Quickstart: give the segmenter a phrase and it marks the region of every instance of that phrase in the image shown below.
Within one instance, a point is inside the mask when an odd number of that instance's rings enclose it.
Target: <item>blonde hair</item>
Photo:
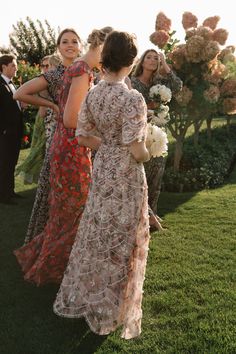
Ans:
[[[99,30],[98,29],[94,29],[89,35],[87,41],[88,45],[89,44],[91,49],[94,49],[98,47],[99,45],[103,44],[109,32],[104,31],[103,29]]]
[[[48,61],[50,66],[57,67],[62,61],[59,55],[55,54],[53,54],[49,56]]]

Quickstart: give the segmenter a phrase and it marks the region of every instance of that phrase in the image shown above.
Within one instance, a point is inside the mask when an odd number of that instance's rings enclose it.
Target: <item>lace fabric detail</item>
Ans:
[[[53,307],[56,314],[63,317],[75,318],[84,317],[93,332],[103,335],[115,330],[118,326],[123,326],[122,337],[128,339],[140,335],[142,314],[141,305],[143,284],[148,250],[149,236],[147,193],[146,179],[143,164],[137,163],[130,153],[126,144],[145,136],[146,118],[145,114],[146,106],[141,96],[134,90],[129,91],[125,85],[100,82],[95,88],[90,91],[83,105],[80,113],[77,134],[86,136],[97,133],[102,137],[102,143],[95,156],[91,186],[84,212],[82,216],[67,268]]]
[[[103,142],[112,145],[116,144],[121,145],[127,145],[136,140],[144,140],[146,133],[146,118],[147,110],[145,102],[142,95],[137,91],[128,89],[125,83],[120,82],[116,83],[111,83],[104,81],[100,81],[97,89],[96,86],[92,89],[90,91],[82,105],[77,126],[76,135],[82,135],[86,136],[93,135],[97,135],[101,137]],[[101,96],[96,95],[99,88],[100,95]]]

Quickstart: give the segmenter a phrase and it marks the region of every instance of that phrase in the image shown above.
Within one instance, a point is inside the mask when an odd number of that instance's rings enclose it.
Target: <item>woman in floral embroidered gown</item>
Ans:
[[[141,308],[142,292],[149,242],[149,225],[147,195],[147,187],[144,168],[142,162],[150,158],[145,144],[146,130],[146,104],[141,94],[135,90],[129,90],[124,80],[131,70],[133,62],[137,54],[137,49],[133,36],[125,32],[114,31],[108,35],[102,54],[102,65],[105,71],[104,78],[89,92],[79,115],[77,134],[79,144],[98,149],[94,160],[92,182],[89,195],[69,261],[61,286],[54,304],[54,312],[60,316],[72,318],[85,317],[92,331],[101,335],[108,334],[119,326],[123,325],[122,337],[128,339],[139,335],[141,331],[141,322],[142,312]]]
[[[164,85],[171,89],[173,95],[182,89],[182,82],[180,78],[175,75],[166,62],[164,55],[160,51],[159,53],[154,49],[147,49],[142,55],[131,77],[131,85],[142,94],[149,109],[153,109],[152,105],[153,103],[149,95],[150,87],[156,84]],[[153,231],[158,230],[162,230],[161,223],[160,225],[161,219],[156,215],[158,199],[160,194],[162,177],[165,169],[165,157],[160,157],[154,158],[144,164],[147,178],[149,199],[150,226]]]
[[[83,57],[79,59],[65,71],[59,99],[59,114],[58,123],[54,134],[50,152],[50,182],[49,205],[49,216],[44,230],[29,243],[17,250],[15,253],[25,275],[24,279],[40,285],[47,283],[60,283],[65,270],[77,230],[80,218],[84,207],[88,192],[91,176],[91,168],[90,149],[78,145],[75,135],[75,130],[77,121],[77,117],[81,102],[84,98],[89,88],[92,81],[92,69],[99,66],[101,50],[106,34],[100,30],[94,30],[90,35],[88,39],[90,46],[88,51]]]
[[[66,67],[72,64],[75,58],[79,56],[81,39],[74,29],[66,28],[60,32],[57,41],[57,49],[60,53],[61,61],[54,70],[52,68],[46,73],[34,79],[27,82],[18,89],[15,95],[17,97],[21,97],[24,102],[36,105],[40,105],[40,102],[44,104],[44,108],[53,106],[53,103],[57,104],[59,97],[59,91],[62,84],[62,80]],[[47,109],[47,114],[44,120],[46,143],[46,149],[43,164],[40,172],[37,190],[33,207],[27,231],[26,233],[25,244],[29,242],[36,236],[43,231],[44,228],[48,219],[48,209],[49,211],[48,197],[50,189],[49,174],[50,176],[50,148],[56,125],[55,115],[52,109]],[[39,90],[42,87],[48,94],[41,94]],[[53,55],[49,57],[49,61],[53,59]]]

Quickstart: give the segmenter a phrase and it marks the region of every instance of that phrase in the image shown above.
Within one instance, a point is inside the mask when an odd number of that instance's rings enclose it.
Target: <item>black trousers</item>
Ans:
[[[14,176],[15,172],[15,168],[18,160],[21,144],[21,134],[0,134],[0,198],[10,198],[14,192],[15,182],[15,178]]]

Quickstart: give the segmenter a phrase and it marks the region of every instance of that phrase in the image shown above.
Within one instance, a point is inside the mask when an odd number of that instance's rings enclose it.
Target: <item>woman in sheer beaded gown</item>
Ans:
[[[95,67],[99,67],[101,52],[106,35],[102,30],[93,30],[88,39],[89,47],[88,51],[71,65],[67,69],[64,74],[59,96],[59,108],[55,107],[59,112],[58,122],[53,137],[50,149],[50,190],[48,199],[49,207],[48,220],[42,232],[36,236],[28,243],[14,252],[23,271],[25,280],[32,282],[38,285],[43,285],[47,283],[60,283],[62,279],[69,257],[87,197],[88,192],[91,179],[91,152],[89,148],[83,146],[79,146],[75,137],[75,131],[78,113],[82,101],[86,95],[92,83],[93,77],[92,71]],[[44,105],[41,101],[40,105]]]
[[[106,39],[102,53],[102,65],[105,72],[103,79],[89,92],[83,104],[79,115],[77,132],[79,145],[88,146],[97,150],[94,161],[91,187],[62,283],[54,303],[54,312],[59,316],[71,318],[85,317],[90,329],[97,334],[104,335],[114,331],[118,326],[123,326],[122,337],[128,339],[140,335],[142,313],[141,306],[143,285],[149,242],[149,224],[146,180],[143,162],[150,158],[145,144],[146,130],[146,105],[142,95],[137,90],[129,90],[124,80],[132,68],[133,62],[137,54],[137,48],[133,36],[125,32],[112,31]]]
[[[17,97],[21,97],[24,102],[36,105],[40,105],[40,101],[43,105],[42,108],[51,107],[53,103],[57,104],[59,99],[59,94],[62,83],[62,79],[66,68],[79,56],[81,39],[74,29],[66,28],[60,32],[57,41],[57,49],[60,55],[61,61],[54,69],[50,66],[50,70],[46,72],[42,75],[22,85],[17,91],[15,95]],[[24,243],[25,244],[29,243],[33,238],[43,231],[44,228],[48,219],[48,212],[49,208],[48,197],[50,189],[49,174],[50,176],[50,148],[52,140],[56,127],[56,121],[53,109],[48,108],[46,117],[44,119],[45,133],[46,143],[45,154],[42,167],[40,172],[36,194],[28,226]],[[55,67],[55,58],[52,60],[55,55],[51,55],[51,59]],[[40,90],[41,86],[46,94],[41,94]]]

